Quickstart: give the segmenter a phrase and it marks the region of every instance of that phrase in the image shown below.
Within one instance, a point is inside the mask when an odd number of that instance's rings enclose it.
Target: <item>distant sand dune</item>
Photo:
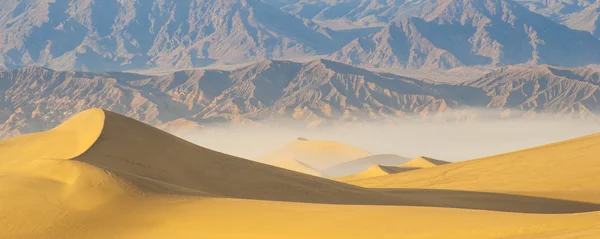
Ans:
[[[443,161],[430,158],[422,156],[419,156],[398,166],[391,166],[375,165],[362,172],[356,174],[350,175],[343,177],[339,177],[335,178],[335,180],[343,182],[351,183],[352,181],[361,180],[369,178],[379,177],[394,174],[406,172],[420,169],[427,168],[435,167],[440,165],[449,164],[450,162]]]
[[[326,168],[343,163],[372,155],[372,154],[364,150],[338,142],[325,140],[310,140],[303,138],[298,138],[285,146],[258,158],[256,161],[271,164],[278,160],[285,158],[292,158],[300,161],[320,171]]]
[[[399,166],[399,167],[410,168],[428,168],[435,167],[440,165],[449,164],[450,162],[435,159],[427,157],[421,156],[419,156]]]
[[[335,180],[343,182],[349,182],[368,178],[384,176],[397,173],[406,172],[419,169],[420,168],[409,168],[390,166],[375,165],[360,173],[342,177],[334,178]]]
[[[339,177],[346,176],[362,172],[373,166],[377,165],[388,166],[394,166],[402,164],[409,161],[409,158],[404,157],[392,154],[379,154],[365,157],[353,160],[332,166],[322,170],[322,174],[327,177]]]
[[[422,188],[496,192],[558,198],[596,203],[600,202],[600,161],[598,157],[600,153],[600,134],[596,134],[525,150],[479,159],[443,165],[405,173],[354,181],[352,183],[359,186],[383,188]]]
[[[462,238],[482,239],[503,238],[531,239],[547,237],[595,239],[600,233],[600,204],[552,199],[561,196],[564,191],[549,192],[543,197],[456,190],[428,189],[367,189],[295,172],[230,156],[197,146],[139,122],[114,113],[93,109],[80,114],[53,130],[0,141],[0,238],[200,238]],[[571,158],[576,162],[567,168],[589,179],[588,168],[576,166],[582,157],[584,166],[592,166],[585,155],[596,145],[584,139],[577,148],[584,154]],[[537,178],[522,178],[522,185],[514,185],[517,189],[538,186]],[[551,188],[557,190],[580,181],[577,177],[563,178],[563,184]],[[581,197],[586,197],[596,182],[591,182],[592,187],[582,183]],[[457,182],[464,179],[453,171],[443,170],[449,176]],[[482,172],[489,170],[507,170],[500,160],[489,166],[499,165],[500,169],[481,168]],[[417,173],[413,172],[377,177],[378,181],[398,175]],[[452,164],[417,171],[429,172]],[[556,157],[570,156],[552,151]],[[536,192],[544,194],[543,188]]]

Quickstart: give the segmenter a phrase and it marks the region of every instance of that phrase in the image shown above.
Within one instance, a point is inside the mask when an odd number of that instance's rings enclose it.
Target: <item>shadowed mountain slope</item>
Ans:
[[[379,32],[353,41],[332,55],[333,59],[354,65],[389,68],[428,69],[449,69],[461,66],[486,65],[539,64],[548,64],[564,66],[582,66],[600,62],[600,39],[587,32],[570,29],[545,17],[532,12],[519,4],[509,0],[444,0],[432,2],[419,2],[425,5],[419,16],[400,19],[388,25]]]
[[[95,1],[89,0],[58,0],[54,1],[40,0],[24,1],[6,0],[0,10],[0,68],[10,69],[31,65],[40,65],[63,70],[105,71],[149,69],[181,69],[204,66],[214,63],[236,63],[276,58],[315,55],[332,52],[336,45],[329,29],[323,28],[308,20],[298,18],[257,0],[238,0],[208,1],[181,0],[177,1],[151,0],[118,1],[114,0]]]

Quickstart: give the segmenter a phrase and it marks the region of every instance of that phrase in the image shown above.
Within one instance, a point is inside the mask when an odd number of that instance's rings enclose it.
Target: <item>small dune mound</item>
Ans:
[[[434,167],[440,165],[447,164],[450,162],[443,161],[421,156],[420,156],[409,161],[405,159],[406,162],[398,166],[389,166],[375,165],[370,167],[366,170],[362,172],[347,176],[343,177],[336,177],[335,180],[343,182],[348,182],[375,177],[383,176],[411,171],[421,169]]]
[[[321,171],[324,176],[332,178],[335,177],[341,177],[359,173],[362,172],[375,165],[394,166],[402,164],[407,162],[411,159],[397,155],[391,154],[381,154],[379,155],[374,155],[365,157],[347,162],[332,166],[328,168]]]
[[[272,164],[278,160],[286,158],[293,158],[306,164],[319,171],[332,166],[364,157],[371,156],[372,154],[366,151],[353,146],[333,141],[323,140],[307,140],[303,138],[298,138],[285,146],[256,159],[256,161],[268,164]]]
[[[421,156],[419,156],[399,166],[399,167],[408,168],[428,168],[435,167],[440,165],[449,164],[450,162],[435,159],[427,157]]]
[[[321,176],[321,173],[317,170],[313,168],[308,165],[301,162],[297,160],[289,158],[285,158],[287,159],[283,159],[279,160],[272,164],[272,165],[277,167],[302,173],[315,176]]]
[[[419,168],[404,168],[402,167],[390,166],[375,165],[360,173],[347,176],[343,177],[335,178],[335,180],[342,182],[350,182],[355,180],[359,180],[369,178],[384,176],[418,169]]]

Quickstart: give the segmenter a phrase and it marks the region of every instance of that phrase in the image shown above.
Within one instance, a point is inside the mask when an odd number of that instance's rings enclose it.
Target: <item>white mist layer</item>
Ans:
[[[395,154],[407,157],[426,156],[448,161],[461,161],[510,152],[596,133],[600,132],[600,124],[590,121],[555,119],[528,120],[522,119],[511,119],[469,122],[427,122],[401,121],[395,124],[369,123],[356,123],[316,128],[304,128],[289,124],[289,127],[273,124],[279,126],[243,126],[237,125],[214,127],[209,127],[201,130],[176,134],[196,144],[222,152],[249,159],[253,159],[283,146],[299,137],[315,140],[319,139],[336,141],[352,145],[366,150],[374,154]]]

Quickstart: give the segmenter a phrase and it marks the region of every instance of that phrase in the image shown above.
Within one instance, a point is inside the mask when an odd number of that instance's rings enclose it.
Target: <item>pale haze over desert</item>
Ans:
[[[193,239],[315,239],[600,239],[600,0],[137,0],[1,0],[0,5],[0,239],[159,239],[170,238]]]
[[[196,144],[244,158],[254,159],[265,153],[276,149],[299,137],[310,139],[332,140],[342,142],[359,147],[370,152],[384,154],[395,154],[413,157],[424,155],[441,158],[451,161],[460,161],[509,152],[523,149],[600,132],[600,122],[576,120],[564,120],[548,117],[543,117],[535,120],[519,119],[495,120],[479,120],[471,122],[442,122],[430,120],[418,121],[400,121],[396,124],[389,124],[368,122],[345,124],[315,128],[306,128],[290,123],[283,125],[279,123],[257,127],[222,125],[199,130],[177,132],[173,133]]]

